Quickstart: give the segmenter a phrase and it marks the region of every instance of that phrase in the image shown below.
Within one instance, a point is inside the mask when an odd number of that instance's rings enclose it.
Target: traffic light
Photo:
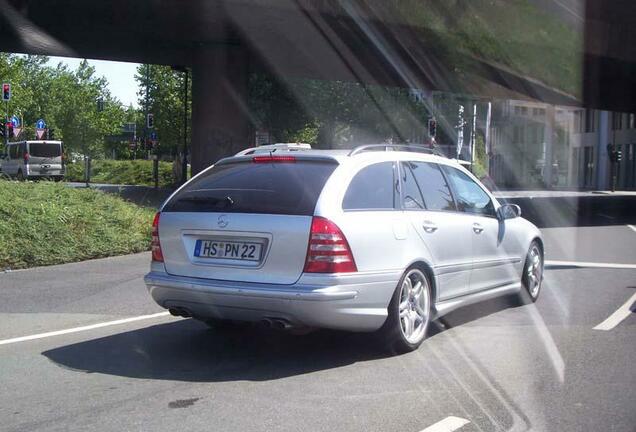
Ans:
[[[434,138],[436,137],[436,120],[434,119],[429,119],[428,124],[428,131],[429,137]]]
[[[7,102],[8,101],[11,99],[11,85],[8,83],[3,83],[2,86],[2,97],[3,101]]]
[[[7,121],[5,130],[9,139],[14,138],[14,134],[13,125],[11,122],[8,122]]]
[[[622,151],[616,151],[615,154],[615,160],[618,164],[619,163],[622,161]]]
[[[148,113],[147,116],[147,128],[152,129],[150,128],[154,128],[154,116],[152,113]]]

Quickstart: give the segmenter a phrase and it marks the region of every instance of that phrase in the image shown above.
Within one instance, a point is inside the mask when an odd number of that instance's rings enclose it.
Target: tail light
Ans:
[[[23,156],[24,162],[24,163],[28,163],[28,162],[30,158],[30,156],[28,152],[25,152]]]
[[[311,273],[338,273],[357,272],[357,268],[348,243],[344,235],[336,224],[325,218],[319,217],[313,217],[312,222],[307,255],[304,272]]]
[[[296,162],[296,156],[256,156],[252,158],[253,163],[276,163],[274,162],[292,163]]]
[[[159,262],[164,262],[164,260],[161,248],[159,237],[159,230],[160,212],[157,212],[155,215],[152,226],[151,242],[152,260]]]

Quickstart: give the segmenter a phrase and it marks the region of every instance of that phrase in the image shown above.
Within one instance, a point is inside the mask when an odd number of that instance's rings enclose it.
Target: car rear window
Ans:
[[[36,143],[29,143],[29,152],[30,156],[37,157],[46,157],[48,158],[61,156],[61,148],[60,144]]]
[[[187,185],[167,203],[163,210],[165,212],[214,212],[307,215],[313,215],[318,197],[325,183],[338,164],[330,162],[298,160],[292,163],[262,163],[242,162],[217,165],[205,174]]]

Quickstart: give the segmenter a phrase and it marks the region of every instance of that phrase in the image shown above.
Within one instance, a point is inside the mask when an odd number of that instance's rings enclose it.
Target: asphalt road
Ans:
[[[221,331],[210,329],[195,321],[160,315],[141,320],[12,343],[10,339],[163,312],[148,297],[141,278],[148,267],[149,253],[0,274],[0,430],[5,431],[200,431],[436,431],[636,431],[636,314],[632,313],[610,330],[594,330],[636,294],[636,269],[584,268],[563,264],[548,267],[543,292],[536,305],[522,305],[511,298],[483,303],[452,313],[434,326],[432,335],[416,352],[392,358],[376,348],[371,335],[321,331],[301,336],[254,328]],[[550,260],[636,264],[636,232],[626,225],[544,229]]]

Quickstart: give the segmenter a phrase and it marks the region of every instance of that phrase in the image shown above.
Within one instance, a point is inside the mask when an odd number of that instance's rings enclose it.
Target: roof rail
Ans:
[[[443,157],[447,157],[442,153],[436,149],[420,145],[408,144],[385,144],[376,144],[362,145],[355,148],[347,155],[352,156],[363,152],[368,150],[379,149],[384,149],[384,151],[405,151],[425,153],[431,154]]]
[[[274,143],[276,144],[271,144],[254,147],[243,150],[234,156],[239,156],[262,153],[270,153],[283,150],[290,151],[311,150],[311,145],[306,143]]]

